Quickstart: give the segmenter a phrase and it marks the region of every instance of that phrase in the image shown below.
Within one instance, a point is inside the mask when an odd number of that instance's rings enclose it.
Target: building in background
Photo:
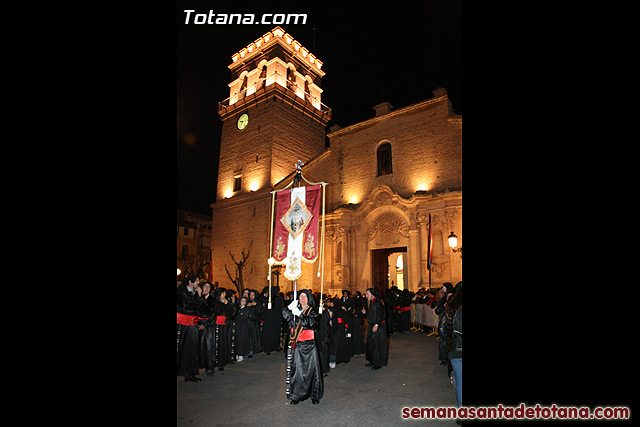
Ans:
[[[413,291],[421,287],[439,287],[444,282],[456,282],[462,279],[462,258],[448,247],[447,236],[453,231],[462,243],[462,117],[455,114],[444,88],[435,89],[433,98],[397,109],[387,102],[374,106],[375,117],[342,128],[335,125],[326,133],[332,110],[321,102],[322,62],[279,26],[232,56],[229,98],[219,103],[219,113],[223,121],[216,202],[212,204],[212,276],[223,286],[232,286],[224,268],[234,271],[229,252],[236,255],[251,248],[244,270],[245,287],[259,289],[267,285],[271,191],[285,187],[293,180],[295,162],[299,159],[305,163],[301,174],[311,182],[329,182],[326,190],[325,293],[346,289],[364,291],[367,287],[389,288],[391,281]],[[320,291],[320,281],[314,268],[303,267],[303,274],[298,281],[298,289],[307,288]],[[431,215],[432,261],[428,270],[429,215]],[[290,290],[290,284],[282,277],[281,290]]]
[[[210,216],[204,215],[198,213],[181,210],[177,210],[177,261],[186,260],[190,257],[197,256],[209,257],[211,248],[211,238],[212,228]]]

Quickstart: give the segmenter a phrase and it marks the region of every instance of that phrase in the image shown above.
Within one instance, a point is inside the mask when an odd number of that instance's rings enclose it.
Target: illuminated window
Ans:
[[[305,80],[304,93],[305,91],[305,100],[310,100],[310,95],[309,82]]]
[[[293,70],[290,65],[287,69],[287,74],[286,78],[287,82],[287,88],[289,89],[293,89],[294,87],[294,81],[293,83],[294,75],[294,70]]]
[[[265,65],[263,65],[259,79],[260,77],[261,81],[261,88],[265,87],[266,81],[267,70],[267,66]]]
[[[247,91],[248,77],[249,76],[245,76],[242,84],[240,88],[240,91],[238,95],[238,99],[244,99],[245,96]]]
[[[380,176],[393,173],[392,166],[392,160],[391,147],[390,143],[383,143],[378,147],[377,152],[377,176]]]

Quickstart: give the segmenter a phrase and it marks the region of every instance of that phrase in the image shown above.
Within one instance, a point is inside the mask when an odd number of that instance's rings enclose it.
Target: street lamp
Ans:
[[[448,242],[450,247],[454,253],[459,252],[460,252],[460,257],[462,257],[462,245],[458,248],[456,248],[457,244],[458,244],[457,237],[452,230],[450,234],[448,237]]]
[[[178,267],[177,272],[178,277],[181,273],[181,271]]]

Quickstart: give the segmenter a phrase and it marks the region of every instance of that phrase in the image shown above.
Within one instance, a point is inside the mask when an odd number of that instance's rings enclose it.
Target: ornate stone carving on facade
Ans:
[[[442,277],[444,274],[447,269],[448,271],[449,265],[449,261],[441,261],[439,262],[433,262],[431,266],[433,274],[437,277]]]
[[[438,214],[432,214],[431,218],[432,222],[432,227],[434,228],[439,227],[443,224],[442,217]],[[446,224],[446,220],[445,218],[444,224]]]
[[[423,212],[419,211],[416,211],[415,215],[416,221],[419,224],[421,224],[426,223],[428,226],[428,218],[429,220],[428,212],[424,211]]]
[[[458,215],[459,217],[458,210],[453,208],[451,209],[446,209],[445,211],[445,215],[447,219],[448,222],[453,222],[458,220]]]
[[[337,240],[341,241],[342,239],[343,241],[346,236],[348,231],[348,228],[343,226],[338,226],[336,236],[337,234]]]
[[[368,233],[368,240],[371,241],[375,238],[377,234],[390,234],[398,232],[403,238],[408,238],[409,234],[409,226],[404,219],[394,213],[388,212],[389,213],[384,213],[377,217],[370,227]]]
[[[326,229],[326,236],[334,241],[336,238],[335,226],[327,226]]]
[[[381,192],[381,193],[377,195],[374,201],[375,206],[378,207],[392,204],[392,197],[389,193],[385,192]]]

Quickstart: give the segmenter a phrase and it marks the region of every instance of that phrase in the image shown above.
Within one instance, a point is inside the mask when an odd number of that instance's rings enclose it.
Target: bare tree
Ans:
[[[226,264],[224,265],[226,273],[231,281],[235,286],[239,294],[242,295],[244,289],[243,274],[243,270],[250,255],[252,244],[251,245],[245,254],[245,249],[242,249],[241,255],[242,257],[240,261],[236,261],[234,255],[229,251],[230,256],[235,265],[235,278],[232,277],[228,269]]]

